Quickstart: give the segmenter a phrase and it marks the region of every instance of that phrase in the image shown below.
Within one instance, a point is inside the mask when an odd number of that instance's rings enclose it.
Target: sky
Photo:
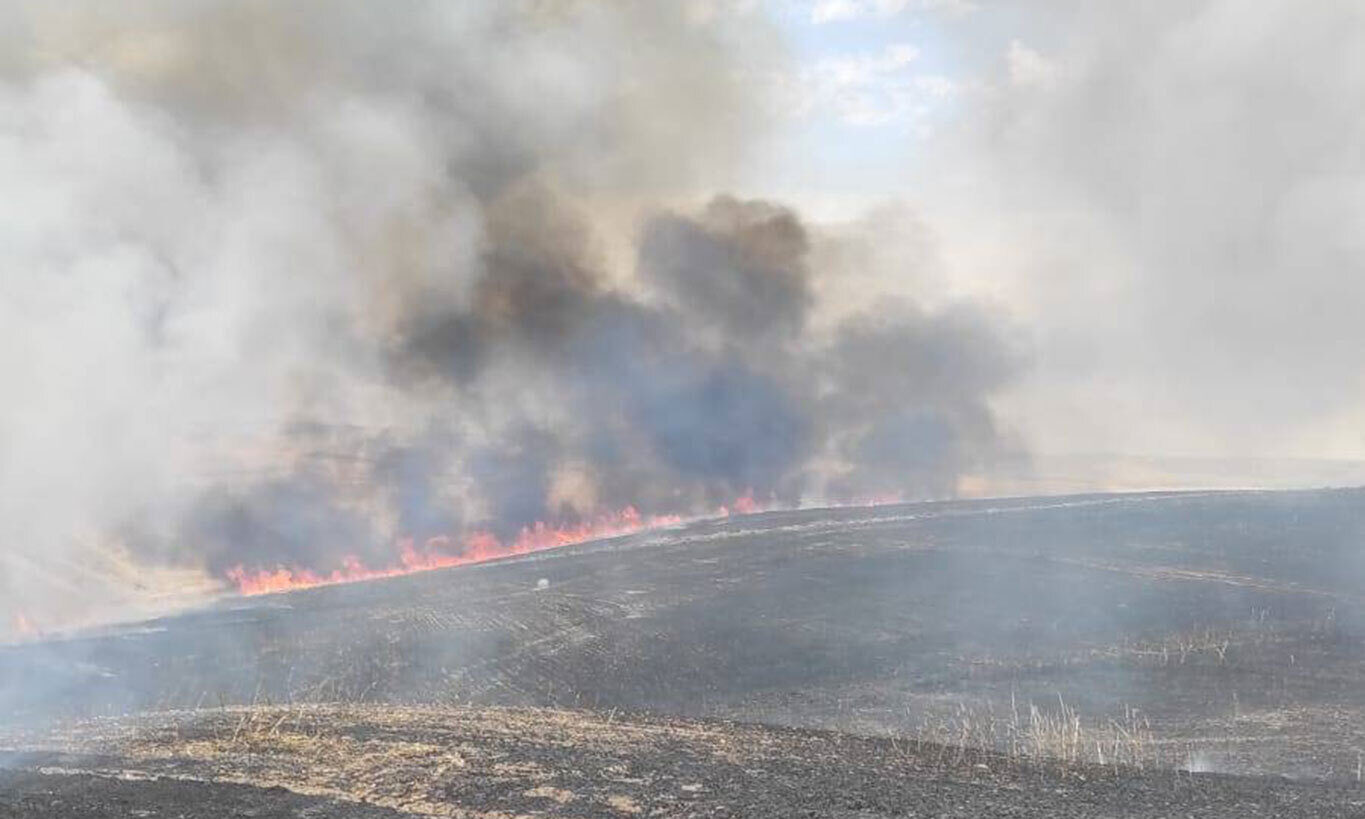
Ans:
[[[1100,9],[1086,4],[828,0],[803,4],[773,0],[764,7],[781,28],[799,89],[756,184],[831,220],[854,220],[877,202],[895,203],[932,237],[941,294],[992,299],[1016,322],[1032,357],[1031,373],[1001,406],[1037,452],[1256,457],[1355,458],[1365,457],[1365,403],[1354,351],[1359,349],[1365,207],[1362,95],[1365,12],[1355,3],[1215,2],[1134,4]]]

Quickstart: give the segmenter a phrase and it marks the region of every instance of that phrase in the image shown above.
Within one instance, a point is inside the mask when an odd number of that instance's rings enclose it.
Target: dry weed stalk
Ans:
[[[1041,707],[1031,702],[1024,708],[1012,695],[1009,711],[1002,717],[986,706],[975,708],[961,702],[950,715],[924,717],[916,737],[917,747],[923,753],[926,745],[937,750],[937,763],[958,765],[979,757],[1001,755],[1012,761],[1049,762],[1067,765],[1096,764],[1113,768],[1142,768],[1161,764],[1160,745],[1154,742],[1149,722],[1139,710],[1129,707],[1117,718],[1088,721],[1059,695],[1055,707]]]

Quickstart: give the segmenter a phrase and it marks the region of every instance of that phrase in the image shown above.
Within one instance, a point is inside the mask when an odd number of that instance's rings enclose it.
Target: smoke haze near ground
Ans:
[[[990,407],[1024,362],[998,308],[969,301],[929,309],[909,299],[835,299],[822,231],[790,206],[724,190],[763,142],[769,105],[754,77],[780,69],[783,50],[759,13],[693,4],[204,2],[9,3],[0,8],[0,242],[4,247],[0,358],[10,399],[0,407],[0,597],[12,611],[52,626],[126,615],[211,588],[231,566],[335,568],[348,556],[383,565],[398,542],[485,529],[504,536],[536,520],[571,521],[631,505],[648,514],[695,514],[749,493],[763,501],[852,500],[871,494],[942,496],[1023,449]],[[843,241],[844,256],[880,239],[874,231]]]

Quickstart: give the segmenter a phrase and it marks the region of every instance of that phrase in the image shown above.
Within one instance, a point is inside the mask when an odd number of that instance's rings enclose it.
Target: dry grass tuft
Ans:
[[[1008,713],[1000,714],[986,707],[973,708],[962,702],[953,713],[935,718],[925,718],[916,734],[922,752],[926,746],[938,747],[937,763],[960,765],[984,756],[1002,754],[1013,762],[1049,762],[1073,765],[1091,764],[1116,768],[1144,768],[1171,763],[1163,758],[1169,754],[1156,742],[1148,720],[1137,709],[1127,708],[1119,718],[1087,721],[1059,696],[1054,707],[1041,707],[1031,702],[1024,707],[1012,697]]]

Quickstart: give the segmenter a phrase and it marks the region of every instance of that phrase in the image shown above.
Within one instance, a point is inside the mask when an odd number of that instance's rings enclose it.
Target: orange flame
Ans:
[[[760,505],[753,497],[752,490],[747,490],[743,495],[737,498],[728,506],[722,506],[717,509],[717,517],[727,517],[732,514],[740,515],[747,514],[752,514],[762,511],[766,511],[771,507],[767,505]]]
[[[17,611],[12,615],[11,622],[11,629],[13,634],[21,638],[36,638],[41,636],[41,632],[33,622],[21,611]]]
[[[241,594],[250,596],[391,577],[482,562],[681,524],[688,520],[678,515],[642,515],[632,506],[620,511],[600,516],[594,520],[573,525],[555,526],[542,522],[523,528],[514,541],[504,543],[491,533],[484,531],[470,533],[463,538],[463,548],[456,552],[456,539],[444,535],[428,539],[419,547],[411,538],[399,541],[397,563],[374,569],[353,556],[344,559],[342,568],[325,573],[303,568],[248,569],[240,564],[227,572],[227,578]],[[753,514],[778,508],[776,500],[758,501],[749,490],[729,504],[718,507],[709,517]],[[872,506],[902,502],[902,495],[876,495],[866,500],[845,504],[851,506]]]
[[[411,538],[399,541],[398,563],[386,567],[371,568],[355,557],[345,558],[342,568],[324,574],[307,569],[282,567],[264,570],[249,570],[240,565],[229,570],[226,576],[243,595],[256,595],[389,577],[476,563],[679,524],[685,520],[677,515],[642,516],[633,506],[577,525],[554,526],[541,522],[523,528],[515,540],[505,543],[489,532],[474,532],[463,538],[463,549],[456,553],[454,539],[448,536],[431,537],[419,547]],[[751,497],[747,509],[757,510]]]

